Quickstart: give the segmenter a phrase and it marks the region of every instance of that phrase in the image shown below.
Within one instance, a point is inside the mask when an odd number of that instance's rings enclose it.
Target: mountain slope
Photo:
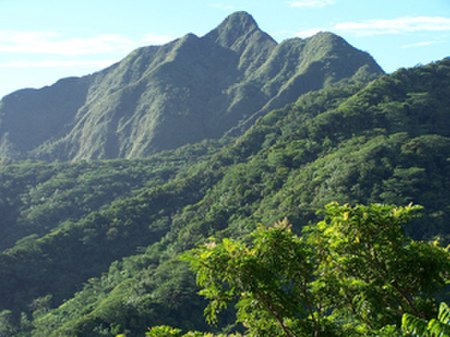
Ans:
[[[165,163],[161,153],[140,164],[150,166],[136,170],[137,183],[123,195],[96,206],[88,202],[75,204],[95,208],[76,217],[66,208],[55,226],[21,242],[0,254],[0,302],[2,310],[12,309],[17,320],[21,311],[34,311],[33,336],[109,336],[129,330],[126,336],[140,336],[148,325],[169,324],[187,328],[205,329],[201,314],[204,303],[196,294],[193,277],[177,255],[213,235],[218,238],[225,236],[243,237],[259,222],[269,224],[286,216],[298,228],[317,218],[316,210],[333,199],[343,203],[374,202],[405,204],[411,202],[425,205],[425,217],[408,229],[415,238],[430,238],[437,234],[448,237],[450,172],[450,95],[450,58],[422,67],[401,70],[368,83],[346,80],[300,97],[294,105],[269,112],[243,135],[230,144],[221,147],[210,143],[203,147],[190,146],[165,154],[167,160],[184,156],[165,173],[158,170]],[[7,191],[0,200],[13,203],[4,209],[19,210],[9,216],[11,225],[36,204],[41,203],[49,209],[59,200],[56,194],[48,204],[39,197],[49,197],[43,188],[52,182],[56,185],[61,176],[48,171],[48,164],[41,171],[41,179],[49,181],[35,191],[28,183],[19,184],[27,170],[17,171],[14,165],[4,168],[8,187],[20,186],[20,196],[13,201]],[[120,185],[128,177],[118,178],[118,173],[134,166],[132,162],[115,161],[113,172]],[[28,194],[36,196],[24,207]],[[99,177],[108,165],[107,161],[98,172]],[[65,164],[62,172],[77,164]]]
[[[368,74],[381,74],[382,70],[369,55],[352,47],[342,39],[330,33],[322,33],[308,39],[291,39],[278,44],[258,27],[253,18],[245,12],[238,12],[229,16],[218,27],[202,37],[190,34],[162,46],[154,46],[137,49],[120,62],[102,71],[88,76],[63,80],[50,87],[38,90],[23,90],[4,97],[0,104],[0,158],[7,159],[34,158],[48,160],[62,160],[128,158],[142,157],[161,150],[174,148],[206,139],[218,138],[247,119],[246,125],[235,130],[245,130],[260,116],[273,109],[292,102],[300,95],[364,71]]]

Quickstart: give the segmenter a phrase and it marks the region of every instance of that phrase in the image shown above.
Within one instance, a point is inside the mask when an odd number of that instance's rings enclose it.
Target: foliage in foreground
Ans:
[[[423,337],[435,337],[433,336],[443,337],[450,336],[450,309],[446,303],[441,303],[439,308],[439,312],[436,318],[427,321],[410,314],[404,314],[402,320],[402,330],[406,333],[412,336]]]
[[[245,336],[400,336],[403,316],[403,329],[416,335],[447,336],[445,325],[448,319],[448,307],[442,304],[438,319],[430,321],[431,325],[423,327],[417,322],[425,322],[435,316],[438,295],[449,281],[450,262],[448,249],[441,247],[437,241],[431,242],[414,241],[404,234],[404,225],[413,218],[420,206],[397,207],[379,204],[350,206],[331,203],[326,206],[324,219],[316,224],[305,227],[301,236],[295,234],[287,220],[280,221],[271,227],[259,226],[246,240],[233,240],[226,238],[219,242],[214,239],[185,254],[197,276],[197,283],[202,288],[200,293],[210,301],[204,313],[209,323],[217,323],[219,313],[231,304],[235,304],[237,320],[245,329]],[[153,328],[147,333],[148,337],[162,336],[175,337],[182,335],[180,330],[164,326]],[[439,325],[443,332],[439,334],[416,333]],[[189,332],[183,336],[211,336],[195,332]]]
[[[150,329],[146,334],[147,337],[242,337],[241,333],[225,334],[220,334],[204,333],[196,331],[190,331],[186,333],[182,333],[181,329],[179,329],[168,326],[162,325],[164,326],[156,326]],[[125,337],[125,335],[119,335],[115,337]]]

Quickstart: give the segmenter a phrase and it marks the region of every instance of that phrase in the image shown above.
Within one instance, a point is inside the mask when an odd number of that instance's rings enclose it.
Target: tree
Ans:
[[[404,235],[404,227],[421,207],[414,206],[399,207],[375,204],[350,206],[331,203],[324,208],[324,220],[304,228],[302,236],[296,235],[286,219],[269,228],[260,224],[248,239],[242,240],[223,239],[219,242],[213,239],[185,255],[197,275],[197,282],[203,289],[199,292],[210,301],[205,311],[208,322],[217,322],[219,312],[231,303],[236,303],[237,319],[247,330],[248,336],[360,336],[391,335],[400,333],[400,324],[403,313],[411,313],[423,319],[431,317],[436,306],[435,295],[448,282],[449,258],[448,250],[441,248],[437,242],[416,242]]]
[[[169,326],[161,325],[163,326],[157,326],[150,329],[146,334],[147,337],[180,337],[181,335],[181,330],[176,328],[173,328]]]
[[[442,302],[440,305],[438,316],[428,321],[419,318],[413,315],[407,313],[403,315],[402,322],[402,330],[407,334],[411,336],[424,337],[446,337],[450,336],[450,309],[446,303]]]
[[[438,290],[443,288],[448,281],[449,259],[448,249],[441,248],[438,242],[418,242],[407,237],[404,232],[404,227],[422,207],[409,205],[405,207],[398,207],[378,204],[349,206],[333,203],[326,205],[324,220],[313,226],[309,226],[304,232],[315,254],[316,268],[314,272],[315,278],[311,285],[314,293],[319,294],[325,308],[332,310],[334,319],[345,319],[352,323],[354,329],[360,331],[372,331],[377,330],[388,324],[395,324],[399,326],[403,313],[412,313],[424,319],[429,318],[434,314],[436,306],[435,296]]]
[[[16,328],[13,323],[12,312],[9,310],[4,310],[0,311],[0,337],[9,337],[13,335],[16,331]]]
[[[290,225],[286,219],[269,228],[261,225],[253,232],[250,243],[234,240],[224,239],[219,244],[213,239],[208,243],[190,252],[188,258],[193,268],[197,273],[197,283],[203,288],[200,294],[211,300],[205,311],[207,320],[211,323],[217,322],[217,313],[230,303],[237,300],[237,319],[254,335],[284,335],[288,337],[296,336],[294,330],[310,331],[320,326],[315,311],[313,296],[308,287],[311,281],[313,267],[309,258],[310,254],[307,247],[302,239],[293,233]]]
[[[184,334],[183,335],[180,329],[173,328],[169,326],[161,325],[163,326],[156,326],[151,328],[146,334],[147,337],[243,337],[239,333],[235,334],[227,335],[221,334],[203,333],[196,331],[190,331]],[[121,337],[120,335],[115,337]]]

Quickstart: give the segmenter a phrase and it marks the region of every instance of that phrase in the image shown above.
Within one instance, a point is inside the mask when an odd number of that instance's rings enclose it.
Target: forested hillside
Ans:
[[[202,316],[206,301],[198,295],[195,277],[187,262],[180,259],[180,254],[205,242],[212,236],[219,240],[226,237],[242,240],[260,223],[269,225],[287,216],[295,233],[321,219],[315,212],[331,202],[348,203],[419,204],[424,206],[423,217],[408,222],[406,232],[415,239],[448,241],[450,213],[450,58],[432,64],[398,71],[368,83],[367,75],[328,84],[325,88],[302,95],[293,104],[269,112],[241,136],[208,141],[153,155],[145,159],[61,163],[23,162],[1,167],[0,206],[2,212],[0,269],[0,336],[97,337],[125,333],[127,337],[144,336],[147,327],[165,324],[188,330],[233,330],[235,318],[231,305],[218,326],[209,327]]]

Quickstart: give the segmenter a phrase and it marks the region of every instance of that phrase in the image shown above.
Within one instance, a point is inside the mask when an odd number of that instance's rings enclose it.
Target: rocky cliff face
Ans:
[[[341,38],[330,33],[320,33],[308,39],[290,39],[279,44],[260,29],[252,17],[243,11],[229,16],[216,28],[201,38],[191,34],[161,46],[144,47],[134,51],[120,62],[97,73],[85,77],[64,79],[51,86],[36,90],[21,90],[4,97],[0,103],[0,159],[16,159],[33,158],[49,160],[101,159],[142,157],[157,151],[174,148],[208,138],[217,138],[232,130],[238,133],[247,128],[260,116],[271,110],[292,102],[304,93],[362,72],[370,74],[383,72],[371,56],[352,47]]]

